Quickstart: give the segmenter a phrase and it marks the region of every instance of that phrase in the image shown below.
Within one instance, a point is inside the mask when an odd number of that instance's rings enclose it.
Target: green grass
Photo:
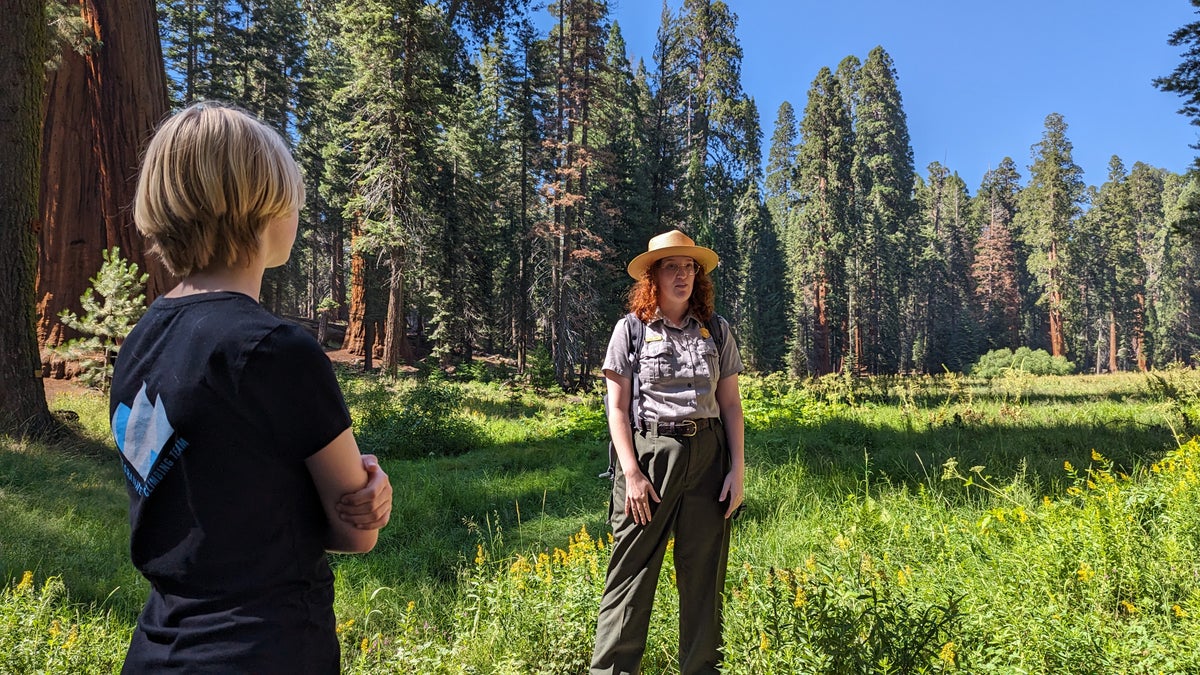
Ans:
[[[1015,373],[989,380],[950,376],[849,381],[837,376],[804,383],[774,377],[743,380],[748,432],[747,512],[735,526],[726,611],[727,670],[742,673],[845,672],[1195,672],[1200,659],[1200,447],[1180,445],[1200,419],[1200,376],[1188,370],[1144,375],[1037,377]],[[370,555],[335,557],[338,612],[346,672],[580,672],[589,654],[604,565],[608,483],[595,477],[606,466],[605,429],[598,396],[547,396],[514,385],[440,382],[433,389],[342,374],[363,450],[379,455],[395,487],[393,518]],[[77,433],[50,444],[0,442],[0,583],[9,582],[2,607],[24,660],[0,656],[0,672],[24,670],[32,662],[50,672],[104,672],[117,664],[146,587],[128,562],[125,487],[107,435],[106,407],[100,397],[82,396],[51,403],[79,414]],[[476,449],[463,452],[396,425],[396,400],[455,401],[456,407],[442,418],[422,421],[473,437]],[[645,664],[646,672],[673,672],[677,614],[671,574],[663,573]],[[100,655],[88,663],[63,661],[62,639],[50,640],[53,617],[70,626]],[[34,574],[20,596],[16,592],[27,569]]]

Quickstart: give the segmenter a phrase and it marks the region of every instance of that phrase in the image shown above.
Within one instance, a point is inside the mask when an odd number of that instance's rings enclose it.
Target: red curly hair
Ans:
[[[629,293],[628,309],[646,323],[655,318],[658,307],[658,294],[657,273],[661,265],[661,260],[647,267],[639,280],[635,282]],[[702,323],[708,321],[714,312],[714,291],[712,282],[703,268],[697,261],[697,270],[688,309]]]

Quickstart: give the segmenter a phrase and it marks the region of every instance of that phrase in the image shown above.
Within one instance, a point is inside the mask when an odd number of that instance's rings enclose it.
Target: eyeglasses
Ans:
[[[682,276],[686,278],[694,276],[698,271],[697,265],[693,262],[680,263],[672,262],[665,262],[659,268],[671,276]]]

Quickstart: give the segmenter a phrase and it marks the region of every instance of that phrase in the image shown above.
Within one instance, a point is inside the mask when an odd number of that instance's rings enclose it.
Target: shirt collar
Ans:
[[[666,326],[681,329],[687,329],[693,321],[699,325],[699,321],[696,317],[690,310],[685,316],[682,322],[679,326],[672,325],[662,313],[660,308],[656,308],[654,317],[649,324],[654,324],[661,323]]]

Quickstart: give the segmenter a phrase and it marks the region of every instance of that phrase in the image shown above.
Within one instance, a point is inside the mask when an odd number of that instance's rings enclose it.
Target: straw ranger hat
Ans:
[[[680,230],[675,229],[658,235],[650,239],[647,251],[637,256],[628,264],[627,271],[632,278],[639,280],[647,268],[659,260],[673,256],[685,256],[693,258],[702,266],[706,274],[711,273],[719,264],[718,256],[713,250],[696,245],[694,241]]]

